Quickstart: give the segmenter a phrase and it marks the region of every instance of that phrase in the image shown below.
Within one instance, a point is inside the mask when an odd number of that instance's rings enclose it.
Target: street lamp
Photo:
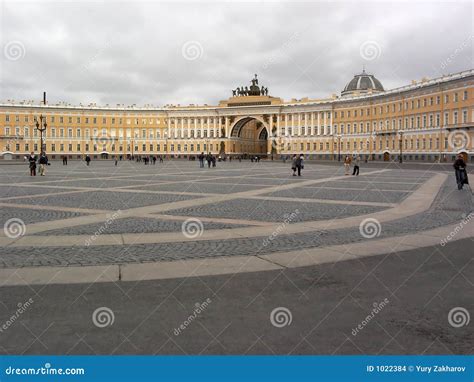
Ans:
[[[46,131],[47,125],[46,121],[46,117],[44,117],[41,115],[40,114],[39,120],[39,122],[37,118],[36,123],[36,128],[40,133],[40,153],[44,151],[43,134],[44,131]]]
[[[402,159],[403,151],[403,137],[404,131],[400,130],[398,133],[399,137],[399,150],[400,148],[399,162],[400,164],[403,163],[403,157]]]

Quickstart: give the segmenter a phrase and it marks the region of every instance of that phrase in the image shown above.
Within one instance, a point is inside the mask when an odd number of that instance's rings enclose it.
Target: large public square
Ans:
[[[0,239],[0,323],[0,352],[6,354],[472,354],[473,335],[466,323],[458,326],[457,321],[473,304],[472,220],[473,200],[470,187],[458,192],[450,166],[422,164],[362,163],[360,176],[345,175],[342,164],[307,162],[301,177],[292,176],[288,161],[218,162],[216,168],[199,168],[198,161],[170,160],[152,165],[129,161],[96,160],[87,167],[84,161],[70,161],[67,167],[54,160],[44,176],[29,177],[27,163],[1,164],[1,217],[3,228]]]

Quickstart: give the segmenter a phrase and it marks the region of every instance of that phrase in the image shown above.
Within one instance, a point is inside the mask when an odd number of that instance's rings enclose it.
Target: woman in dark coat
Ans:
[[[36,176],[36,163],[37,159],[33,152],[32,151],[30,155],[28,158],[30,172],[30,176]]]

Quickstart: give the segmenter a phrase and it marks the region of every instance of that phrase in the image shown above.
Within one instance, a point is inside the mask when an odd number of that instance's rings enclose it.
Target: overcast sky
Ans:
[[[233,88],[248,84],[254,73],[258,73],[260,83],[269,88],[269,94],[287,100],[306,97],[321,98],[340,92],[348,81],[365,66],[367,71],[376,75],[386,89],[407,85],[414,79],[429,78],[473,68],[473,6],[471,2],[322,2],[172,2],[101,1],[97,2],[35,2],[1,1],[0,18],[0,72],[0,100],[41,99],[43,90],[47,90],[50,103],[64,101],[74,104],[151,104],[161,106],[167,104],[214,104],[229,97]]]

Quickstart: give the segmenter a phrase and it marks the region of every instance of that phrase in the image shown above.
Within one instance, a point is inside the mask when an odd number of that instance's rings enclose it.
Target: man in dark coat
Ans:
[[[465,184],[469,184],[467,174],[466,168],[467,166],[462,155],[460,154],[459,154],[453,165],[453,166],[455,170],[456,181],[458,186],[458,190],[459,190],[463,189],[463,185]]]

